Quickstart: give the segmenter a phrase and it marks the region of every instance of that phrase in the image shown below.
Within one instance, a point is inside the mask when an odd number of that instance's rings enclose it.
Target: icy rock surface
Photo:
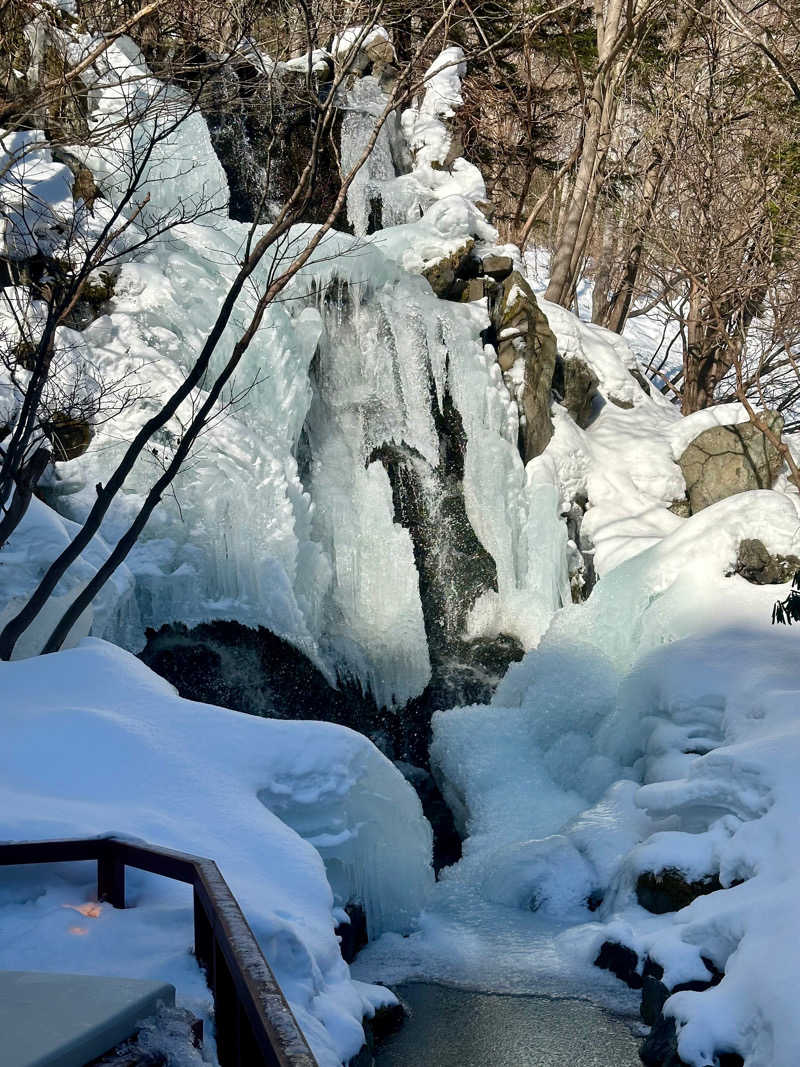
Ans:
[[[349,893],[359,893],[374,932],[407,929],[410,916],[419,911],[433,882],[430,832],[416,795],[397,770],[360,734],[332,724],[267,720],[179,699],[171,687],[126,652],[91,638],[74,650],[1,666],[0,707],[0,837],[6,840],[121,834],[215,859],[242,907],[322,1067],[335,1067],[356,1054],[363,1040],[361,1018],[392,995],[353,981],[340,955],[333,929]],[[191,896],[183,885],[133,871],[128,874],[129,909],[119,912],[93,902],[95,871],[89,864],[22,869],[4,881],[0,904],[0,967],[160,978],[176,984],[180,1002],[208,1020],[210,996],[189,947],[192,941]],[[338,896],[331,892],[321,854],[332,877]]]

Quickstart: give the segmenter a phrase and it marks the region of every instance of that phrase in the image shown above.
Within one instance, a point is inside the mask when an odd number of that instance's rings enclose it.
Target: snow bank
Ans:
[[[322,1066],[335,1067],[356,1053],[362,1041],[361,1017],[389,994],[352,981],[333,934],[337,908],[356,896],[365,903],[373,934],[386,929],[405,930],[432,885],[431,834],[414,790],[367,739],[345,728],[323,723],[270,721],[179,699],[171,687],[128,654],[91,638],[74,650],[3,666],[0,705],[0,837],[5,840],[120,834],[214,858],[235,893]],[[191,896],[185,887],[139,873],[129,873],[131,910],[91,909],[93,871],[89,865],[62,865],[44,869],[18,869],[3,876],[0,902],[0,966],[159,978],[176,983],[181,1002],[207,1017],[210,997],[189,950],[192,939]]]
[[[680,523],[677,530],[607,573],[586,603],[558,611],[538,647],[508,671],[489,708],[456,709],[435,715],[432,762],[468,833],[464,859],[451,876],[472,898],[551,917],[558,972],[565,953],[591,965],[603,940],[619,940],[662,965],[667,986],[710,978],[701,956],[726,973],[720,985],[703,993],[678,992],[666,1007],[679,1023],[680,1055],[687,1064],[703,1067],[721,1050],[740,1052],[749,1067],[787,1067],[797,1061],[800,1037],[789,993],[800,962],[792,929],[799,875],[794,861],[800,806],[795,770],[800,754],[800,691],[797,680],[796,635],[769,628],[772,603],[786,588],[753,586],[732,573],[741,539],[758,538],[773,552],[798,554],[800,534],[796,496],[761,490],[729,498]],[[655,917],[638,906],[634,889],[639,873],[677,866],[691,880],[717,873],[725,889],[699,899],[677,914]],[[588,905],[601,900],[601,924],[589,922]],[[429,923],[441,930],[442,917],[435,902]]]
[[[796,902],[800,886],[797,864],[800,803],[796,769],[800,755],[800,694],[795,633],[734,625],[724,631],[678,642],[640,662],[621,692],[617,711],[608,725],[608,737],[626,737],[644,785],[635,792],[636,806],[656,825],[669,825],[669,832],[656,833],[626,857],[612,880],[606,922],[642,956],[648,955],[663,966],[666,985],[710,977],[701,956],[726,973],[718,986],[701,992],[680,992],[669,999],[664,1012],[678,1021],[680,1058],[693,1065],[707,1064],[719,1050],[739,1052],[749,1067],[791,1067],[800,1053],[800,1029],[793,991],[800,965]],[[657,870],[674,865],[695,877],[717,872],[723,888],[670,915],[654,917],[638,907],[631,887],[638,869]],[[598,933],[590,928],[587,947]]]

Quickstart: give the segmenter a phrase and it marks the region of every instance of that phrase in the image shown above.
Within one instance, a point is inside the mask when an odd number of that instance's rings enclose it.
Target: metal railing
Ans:
[[[194,894],[194,931],[195,953],[213,995],[218,1056],[221,1067],[319,1067],[264,956],[236,900],[213,860],[153,846],[110,837],[104,838],[7,843],[0,844],[0,866],[88,860],[97,862],[97,896],[117,908],[125,908],[125,867],[131,867],[190,884]]]

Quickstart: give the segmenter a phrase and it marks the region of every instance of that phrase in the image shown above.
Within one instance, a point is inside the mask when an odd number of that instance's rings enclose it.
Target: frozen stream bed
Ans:
[[[398,986],[397,992],[410,1011],[410,1016],[403,1028],[383,1045],[376,1056],[376,1067],[402,1067],[422,1063],[430,1067],[559,1067],[638,1067],[637,1041],[625,1020],[607,1013],[586,1001],[538,996],[514,996],[479,993],[426,983]]]

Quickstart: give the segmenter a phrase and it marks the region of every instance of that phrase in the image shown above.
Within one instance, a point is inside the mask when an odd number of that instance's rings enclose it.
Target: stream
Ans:
[[[479,993],[427,983],[398,985],[395,989],[410,1013],[405,1025],[378,1048],[375,1059],[376,1067],[640,1067],[636,1039],[627,1021],[580,999],[539,996],[515,996]]]

